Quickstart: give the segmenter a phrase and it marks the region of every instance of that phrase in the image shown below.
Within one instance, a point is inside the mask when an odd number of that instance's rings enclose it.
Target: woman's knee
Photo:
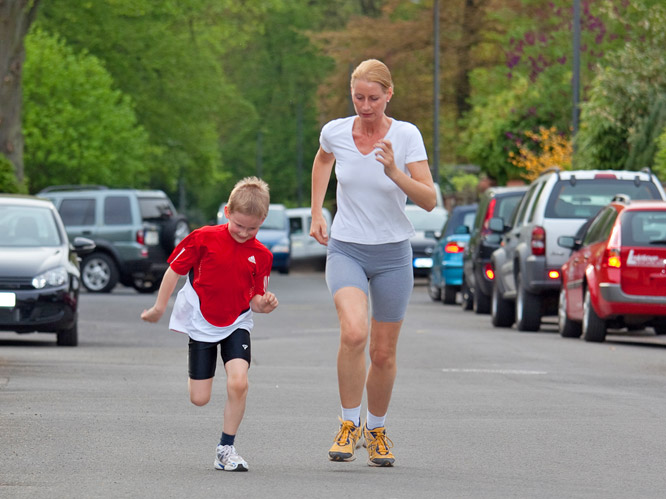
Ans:
[[[368,333],[367,324],[355,323],[357,324],[346,323],[348,324],[341,324],[341,336],[340,338],[342,347],[351,351],[358,350],[364,350],[367,343]]]
[[[371,362],[374,367],[381,369],[391,369],[395,368],[396,364],[396,350],[388,348],[371,348],[369,353]]]

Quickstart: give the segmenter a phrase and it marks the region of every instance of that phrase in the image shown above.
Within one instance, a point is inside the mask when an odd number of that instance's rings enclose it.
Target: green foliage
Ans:
[[[14,166],[8,158],[1,154],[0,155],[0,193],[25,193],[25,187],[19,184],[16,176]]]
[[[632,26],[632,35],[622,48],[615,51],[608,56],[604,65],[600,67],[591,88],[589,101],[582,105],[581,130],[577,139],[579,154],[574,160],[591,168],[621,168],[636,169],[653,166],[656,149],[654,142],[666,125],[666,112],[664,108],[666,97],[666,54],[663,49],[666,44],[666,32],[662,29],[666,22],[666,6],[658,2],[631,2],[624,17],[619,15],[617,21]]]
[[[144,185],[147,179],[145,165],[152,151],[148,144],[146,132],[138,125],[130,99],[114,88],[112,78],[97,58],[85,53],[77,54],[60,39],[36,28],[25,39],[27,55],[23,75],[23,128],[25,139],[25,153],[24,160],[26,176],[30,179],[30,189],[33,193],[50,184],[97,183],[113,186]]]

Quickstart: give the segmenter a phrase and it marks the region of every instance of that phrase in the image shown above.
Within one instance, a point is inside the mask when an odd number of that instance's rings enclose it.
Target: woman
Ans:
[[[356,115],[331,121],[322,128],[319,149],[314,160],[312,174],[312,220],[310,236],[327,246],[326,280],[334,301],[340,323],[340,343],[337,360],[338,380],[342,410],[341,425],[328,455],[332,461],[352,461],[362,432],[366,443],[371,466],[393,466],[395,459],[391,451],[392,443],[386,435],[385,422],[396,373],[396,352],[399,333],[413,286],[412,253],[409,239],[415,232],[404,212],[407,197],[426,210],[431,211],[436,203],[436,194],[421,134],[414,125],[388,117],[385,112],[394,91],[390,72],[383,62],[372,59],[362,62],[354,71],[351,78],[351,93]],[[330,241],[322,210],[325,194],[334,163],[338,183],[336,192],[337,212],[332,224]],[[367,418],[362,429],[360,417],[364,385],[367,392]],[[366,374],[365,350],[369,335],[370,366]],[[368,329],[368,295],[372,306],[372,321]]]

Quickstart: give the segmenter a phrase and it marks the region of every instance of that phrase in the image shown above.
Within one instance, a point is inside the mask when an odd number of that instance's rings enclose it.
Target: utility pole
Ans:
[[[433,121],[433,178],[435,183],[439,184],[440,179],[439,172],[439,107],[440,81],[439,70],[440,57],[439,34],[439,0],[434,0],[433,25],[434,50],[433,59],[434,66],[433,73],[433,78],[434,82],[433,89],[433,112],[434,116]]]
[[[573,147],[572,164],[572,168],[574,168],[573,162],[575,161],[576,153],[576,141],[579,125],[579,112],[580,90],[580,50],[581,28],[581,19],[580,0],[574,0],[573,5],[573,32],[572,85],[572,141]]]

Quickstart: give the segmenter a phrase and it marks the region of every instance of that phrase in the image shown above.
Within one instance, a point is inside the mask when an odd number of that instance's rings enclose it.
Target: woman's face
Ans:
[[[390,88],[386,91],[379,83],[362,80],[357,80],[352,87],[351,92],[355,110],[358,116],[363,120],[374,121],[382,118],[387,105],[392,95],[392,89]]]

